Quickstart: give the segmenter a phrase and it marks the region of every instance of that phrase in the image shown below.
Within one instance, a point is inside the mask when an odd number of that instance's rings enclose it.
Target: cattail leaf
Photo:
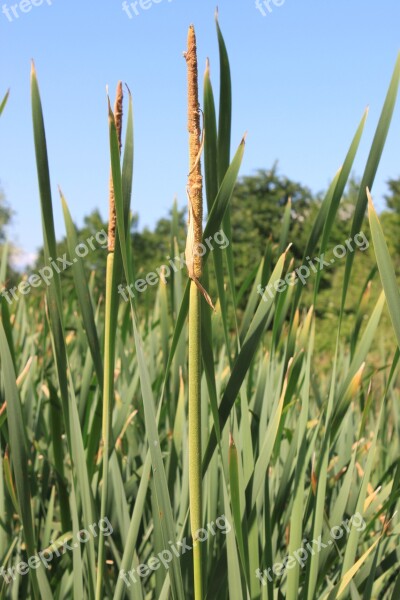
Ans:
[[[311,307],[307,316],[304,326],[306,340],[305,338],[301,344],[302,347],[307,347],[307,361],[305,366],[304,383],[302,387],[301,406],[301,410],[298,425],[298,433],[296,463],[294,483],[294,493],[293,504],[290,517],[290,536],[288,548],[288,552],[291,556],[298,549],[302,547],[303,531],[303,518],[304,508],[306,504],[305,500],[306,492],[306,471],[309,463],[307,455],[311,445],[307,436],[307,426],[309,410],[310,387],[311,373],[311,366],[314,344],[314,316],[313,307]],[[293,598],[297,596],[299,590],[300,576],[300,566],[297,561],[294,568],[289,570],[287,577],[287,596]]]
[[[73,385],[69,390],[67,374],[68,370],[65,336],[64,338],[61,286],[58,272],[53,268],[53,275],[47,288],[47,298],[51,340],[57,368],[57,375],[62,403],[64,422],[73,463],[76,470],[82,502],[84,518],[87,524],[93,523],[92,502],[93,502],[87,473],[85,456],[77,407],[73,392]],[[46,262],[50,262],[50,257],[55,258],[57,252],[54,227],[50,180],[46,140],[40,94],[34,65],[32,65],[31,80],[32,113],[36,159],[40,194],[44,242],[44,251]],[[88,544],[89,584],[93,593],[94,587],[95,568],[94,553],[94,541],[91,537]]]
[[[332,433],[335,433],[345,413],[352,398],[346,391],[349,390],[350,385],[363,363],[370,348],[379,324],[385,302],[385,297],[383,291],[379,297],[360,342],[355,352],[347,374],[343,382],[336,393],[337,403],[334,412],[332,428]]]
[[[216,14],[216,23],[219,52],[220,76],[219,112],[218,127],[218,148],[217,152],[218,162],[218,177],[219,185],[221,185],[229,167],[230,161],[231,134],[232,116],[232,93],[231,74],[228,54],[225,43],[219,24],[217,9]],[[233,313],[236,331],[238,331],[236,312],[237,305],[236,300],[232,236],[230,213],[229,207],[223,218],[223,229],[230,243],[225,250],[231,296],[233,307]],[[227,310],[226,304],[221,304],[221,308],[224,312]]]
[[[377,422],[372,441],[371,447],[368,453],[366,462],[355,508],[355,514],[364,515],[364,504],[367,491],[367,487],[369,483],[375,457],[375,452],[383,411],[384,404],[382,403],[378,417]],[[342,581],[339,590],[339,595],[350,581],[349,574],[352,571],[357,552],[358,542],[360,535],[358,528],[352,527],[348,537],[344,554],[341,573]],[[344,580],[349,581],[344,585]],[[360,565],[363,563],[355,563]]]
[[[133,564],[135,548],[140,528],[150,479],[151,465],[151,455],[149,450],[144,461],[142,475],[139,486],[137,495],[135,499],[135,504],[130,523],[125,547],[121,562],[120,571],[128,571],[132,568]],[[113,600],[122,600],[126,592],[126,584],[120,576],[116,584]],[[137,583],[133,585],[134,592],[137,592]]]
[[[227,550],[227,574],[229,594],[229,600],[242,600],[247,596],[244,592],[240,575],[240,562],[238,554],[235,536],[227,534],[226,538]],[[224,511],[225,518],[232,528],[233,519],[233,515],[231,514],[229,496],[225,479],[222,482],[223,489]],[[219,575],[221,578],[221,573]]]
[[[208,59],[205,72],[203,84],[204,124],[205,135],[204,140],[204,158],[205,186],[208,211],[209,213],[214,203],[219,189],[218,180],[218,151],[217,147],[218,141],[214,96],[210,76],[210,65]]]
[[[12,327],[10,317],[10,313],[7,301],[3,296],[0,300],[1,314],[3,326],[7,339],[10,352],[14,367],[16,367],[16,359],[14,342],[12,332]]]
[[[216,16],[216,25],[219,51],[220,69],[220,99],[219,112],[218,135],[218,171],[219,181],[221,185],[229,166],[230,158],[232,107],[231,75],[228,55],[224,39],[219,24],[217,11]]]
[[[85,328],[89,347],[91,352],[99,383],[103,382],[103,367],[99,341],[96,328],[92,302],[85,273],[83,264],[81,260],[73,261],[72,270],[78,302],[81,310],[83,323]],[[68,250],[71,257],[73,257],[79,242],[66,200],[60,189],[61,200],[67,235]]]
[[[128,110],[123,158],[121,175],[125,225],[127,233],[131,231],[130,223],[133,218],[131,211],[131,201],[133,181],[134,155],[134,130],[133,111],[132,96],[128,87]],[[127,235],[126,239],[127,245],[127,261],[131,268],[131,273],[132,281],[135,280],[135,269],[134,258],[132,255],[131,235]],[[119,248],[116,249],[119,253]]]
[[[377,262],[381,279],[385,294],[388,307],[398,345],[400,348],[400,293],[396,278],[396,276],[390,254],[386,243],[384,234],[378,217],[374,208],[371,196],[368,190],[367,191],[369,202],[368,211],[372,238]]]
[[[372,190],[373,185],[385,144],[393,114],[397,97],[400,79],[400,54],[399,52],[392,77],[384,104],[378,124],[372,144],[363,176],[360,185],[359,193],[355,209],[350,236],[352,238],[360,231],[367,207],[367,189]],[[347,254],[342,296],[342,305],[344,305],[346,300],[351,271],[354,259],[354,253]]]
[[[40,196],[44,245],[44,253],[46,265],[50,262],[50,258],[56,258],[57,252],[54,223],[47,148],[41,100],[35,68],[32,62],[31,79],[31,91],[32,113],[36,161]],[[69,403],[67,377],[67,361],[65,343],[63,331],[61,289],[59,274],[56,270],[52,269],[53,274],[46,292],[51,329],[54,339],[54,348],[57,367],[57,375],[59,380],[65,426],[68,438],[70,440]]]
[[[272,416],[267,428],[263,444],[259,451],[259,455],[254,468],[254,475],[251,484],[251,490],[252,506],[256,501],[261,490],[267,473],[269,461],[270,461],[274,447],[278,434],[286,393],[288,385],[290,370],[292,365],[292,361],[289,361],[288,370],[285,376],[284,384],[278,401],[274,407]]]
[[[0,104],[0,117],[7,103],[9,96],[10,91],[8,90],[5,95],[3,99]]]
[[[281,277],[286,256],[285,252],[280,258],[276,266],[268,284],[272,290],[266,301],[261,300],[255,315],[251,323],[238,356],[233,366],[232,373],[221,401],[219,409],[220,430],[222,431],[225,425],[238,394],[241,386],[252,361],[257,348],[265,329],[270,311],[273,305],[276,292],[274,285]],[[210,460],[216,448],[216,433],[213,427],[203,461],[203,473],[206,471]]]
[[[321,241],[320,254],[322,255],[326,250],[332,228],[334,224],[338,209],[344,193],[346,185],[352,170],[354,162],[359,146],[364,129],[368,114],[368,107],[364,113],[360,123],[356,131],[345,159],[337,180],[337,184],[335,188],[324,225]],[[314,294],[314,305],[316,299],[322,274],[322,270],[318,269],[315,285]]]
[[[36,552],[35,530],[32,518],[31,503],[32,497],[30,487],[28,463],[27,437],[24,425],[20,399],[16,383],[16,376],[12,360],[2,322],[0,320],[0,351],[2,375],[7,399],[7,418],[12,465],[18,502],[17,506],[22,525],[25,542],[30,556],[34,556]],[[53,598],[47,578],[41,564],[37,572],[31,568],[29,572],[35,598],[41,597],[48,600]]]
[[[259,301],[259,295],[257,291],[258,286],[262,285],[262,279],[264,268],[265,260],[265,256],[261,261],[258,267],[256,275],[254,279],[253,283],[242,319],[240,333],[240,341],[242,344],[245,338],[252,319]]]
[[[214,97],[210,79],[210,68],[208,59],[204,79],[204,127],[205,131],[204,148],[204,161],[205,183],[208,211],[210,213],[216,199],[219,187],[218,170],[218,141]],[[223,257],[223,250],[218,247],[213,250],[213,259],[219,300],[221,308],[221,313],[224,331],[225,340],[228,350],[228,356],[230,356],[230,343],[228,330],[227,313],[226,307],[227,303],[224,280]]]
[[[167,547],[168,540],[175,540],[175,527],[164,466],[161,451],[154,409],[154,402],[148,370],[145,361],[142,346],[142,342],[139,335],[135,321],[135,316],[132,315],[135,343],[138,361],[146,425],[146,431],[152,459],[152,467],[158,506],[158,510],[162,513],[161,524],[163,532],[164,547]],[[170,568],[171,585],[173,597],[177,600],[184,600],[184,595],[182,578],[179,559],[174,556]]]
[[[218,402],[215,377],[214,357],[213,346],[211,313],[205,301],[203,301],[201,306],[202,310],[201,319],[201,334],[202,360],[210,399],[210,403],[218,442],[220,441],[220,437],[218,411]],[[208,286],[208,270],[207,265],[204,268],[204,276],[206,283],[207,288]]]
[[[249,574],[248,555],[245,549],[242,526],[242,510],[240,504],[240,497],[244,495],[240,491],[239,471],[238,460],[238,453],[232,437],[230,435],[229,452],[229,471],[230,493],[233,518],[236,538],[238,546],[239,555],[243,572],[249,585]]]

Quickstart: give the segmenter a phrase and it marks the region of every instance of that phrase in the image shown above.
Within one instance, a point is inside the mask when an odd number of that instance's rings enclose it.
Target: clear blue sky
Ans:
[[[31,123],[29,78],[31,57],[35,59],[44,109],[49,151],[57,236],[65,235],[56,184],[62,187],[77,225],[96,207],[106,217],[109,163],[105,85],[109,84],[113,96],[118,78],[128,83],[133,93],[135,117],[135,174],[132,207],[140,215],[140,228],[166,215],[176,195],[181,206],[186,204],[185,190],[187,167],[186,102],[186,75],[183,55],[189,23],[196,24],[201,75],[208,55],[211,62],[211,75],[217,92],[218,58],[214,19],[215,0],[141,0],[152,5],[145,11],[138,6],[138,17],[131,11],[131,19],[122,11],[122,0],[45,0],[24,14],[18,5],[16,18],[10,9],[16,2],[0,3],[8,8],[12,21],[0,11],[0,96],[11,87],[10,101],[0,121],[0,182],[15,213],[11,234],[12,240],[29,254],[41,245],[42,236]],[[219,0],[220,22],[230,55],[234,92],[232,151],[248,130],[247,146],[241,174],[250,174],[279,160],[280,172],[309,186],[314,192],[325,188],[344,158],[353,134],[367,104],[371,108],[355,172],[361,175],[400,45],[400,2],[396,0],[284,0],[282,7],[271,4],[272,12],[263,16],[255,7],[255,0]],[[387,178],[400,176],[400,108],[398,104],[374,190],[376,205],[382,209]]]

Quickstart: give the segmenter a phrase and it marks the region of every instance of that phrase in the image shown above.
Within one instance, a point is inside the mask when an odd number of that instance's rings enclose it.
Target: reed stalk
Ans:
[[[115,293],[116,285],[114,273],[114,255],[116,236],[116,215],[113,180],[110,172],[109,191],[109,215],[108,238],[108,250],[106,272],[105,324],[104,353],[103,407],[102,428],[102,443],[101,443],[103,458],[101,502],[101,517],[106,517],[107,502],[109,486],[109,463],[111,428],[114,391],[114,378],[116,321],[113,317],[117,308],[116,302],[117,294]],[[104,534],[101,530],[99,536],[96,600],[102,600],[105,556],[105,541]],[[114,114],[120,149],[121,149],[122,115],[122,106],[123,98],[122,81],[117,86]]]
[[[197,538],[197,532],[202,526],[202,480],[201,463],[202,459],[201,436],[201,288],[199,281],[202,270],[202,264],[201,257],[196,250],[202,239],[202,180],[200,158],[201,153],[200,116],[198,97],[198,73],[196,39],[194,28],[190,26],[188,36],[188,47],[185,56],[187,64],[188,80],[188,120],[189,142],[189,167],[188,188],[189,212],[188,233],[186,247],[186,261],[191,282],[190,287],[189,316],[189,414],[188,421],[189,447],[189,478],[190,520],[193,539],[194,593],[195,600],[203,599],[201,544]]]

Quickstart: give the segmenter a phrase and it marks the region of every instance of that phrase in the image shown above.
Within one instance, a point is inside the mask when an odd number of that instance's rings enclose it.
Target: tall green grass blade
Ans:
[[[350,175],[359,146],[368,114],[368,109],[367,107],[357,129],[342,167],[336,185],[329,208],[322,234],[320,252],[321,256],[326,250],[330,235],[344,191]],[[315,304],[319,287],[322,270],[319,269],[316,278],[314,296],[314,304]]]
[[[16,383],[16,376],[2,322],[0,320],[0,350],[2,373],[7,399],[7,420],[10,439],[11,456],[21,522],[29,556],[34,556],[36,552],[35,532],[32,518],[30,481],[28,475],[28,460],[27,439],[19,395]],[[33,568],[29,571],[35,599],[41,597],[47,600],[53,598],[42,564],[36,573]]]
[[[380,275],[385,294],[388,307],[398,345],[400,348],[400,293],[393,265],[381,226],[373,205],[371,196],[367,190],[369,203],[368,210],[372,238]]]
[[[55,258],[57,254],[53,214],[49,169],[46,139],[41,101],[35,68],[32,63],[31,78],[31,89],[32,111],[35,150],[41,207],[45,263],[50,264],[50,258]],[[53,269],[53,275],[47,288],[47,299],[49,315],[54,340],[55,356],[63,410],[64,422],[68,439],[70,438],[69,405],[67,375],[67,364],[65,342],[63,333],[61,291],[59,274]]]
[[[220,70],[220,89],[219,108],[218,131],[218,177],[219,185],[221,185],[228,170],[230,162],[231,130],[232,112],[232,93],[231,76],[229,59],[224,39],[218,21],[218,10],[216,13],[216,23],[219,52]],[[227,237],[230,242],[226,249],[226,257],[233,308],[234,319],[236,330],[238,330],[236,315],[236,297],[231,225],[230,214],[229,209],[225,214],[223,220],[223,228]]]
[[[232,437],[230,435],[229,454],[229,472],[230,492],[233,518],[236,538],[238,546],[238,550],[243,572],[244,573],[248,584],[250,576],[247,548],[245,548],[242,525],[242,509],[240,503],[241,492],[240,491],[239,469],[238,462],[238,453]]]
[[[367,196],[366,189],[372,190],[373,185],[384,147],[392,118],[397,97],[400,78],[400,53],[399,53],[382,111],[368,158],[365,170],[361,181],[360,188],[351,229],[351,239],[360,231],[367,207]],[[343,306],[346,299],[348,286],[352,267],[354,259],[354,253],[347,253],[342,299]]]
[[[219,187],[218,166],[218,141],[214,98],[210,78],[210,70],[208,60],[204,78],[204,127],[205,131],[204,146],[204,161],[205,183],[208,212],[209,214],[217,197]],[[221,307],[221,313],[224,330],[225,340],[228,350],[228,356],[230,356],[230,342],[228,330],[229,330],[227,319],[227,303],[224,280],[223,259],[223,250],[219,248],[215,248],[213,252],[214,265],[219,299]]]
[[[50,326],[50,336],[57,369],[57,377],[60,389],[63,410],[64,422],[73,463],[76,470],[80,493],[82,498],[84,520],[89,524],[93,522],[91,489],[89,484],[79,419],[72,386],[69,391],[67,375],[68,370],[65,338],[63,329],[61,287],[58,272],[54,269],[50,284],[47,288],[48,309]],[[45,131],[40,96],[35,69],[32,64],[31,81],[32,111],[35,149],[40,193],[44,242],[44,251],[46,262],[50,263],[52,258],[56,257],[56,247],[48,161]],[[94,564],[94,543],[92,538],[88,542],[89,580],[89,597],[93,598],[95,570]]]
[[[80,260],[73,261],[72,270],[76,291],[89,346],[91,352],[99,383],[103,382],[103,367],[99,341],[95,321],[93,308],[87,281],[83,265]],[[70,255],[72,258],[79,243],[75,227],[73,223],[67,203],[64,196],[60,190],[61,199],[66,229],[68,249]]]
[[[220,430],[223,430],[240,389],[265,329],[268,318],[269,312],[272,307],[276,291],[274,284],[280,279],[282,272],[286,256],[286,252],[280,258],[271,277],[269,284],[273,290],[271,295],[260,301],[259,305],[248,331],[239,354],[233,366],[232,373],[220,404],[219,410]],[[214,428],[211,433],[203,460],[203,475],[207,469],[210,460],[216,448],[216,433]]]
[[[0,104],[0,117],[6,105],[9,97],[10,91],[11,90],[8,90],[2,100]]]

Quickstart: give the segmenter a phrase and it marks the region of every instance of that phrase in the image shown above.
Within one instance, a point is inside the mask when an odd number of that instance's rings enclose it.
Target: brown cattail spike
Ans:
[[[189,209],[188,234],[186,248],[186,260],[190,279],[198,280],[201,276],[202,270],[202,262],[200,254],[200,245],[202,241],[202,180],[200,158],[202,148],[200,122],[200,111],[198,97],[198,70],[196,40],[194,27],[190,26],[188,34],[188,45],[185,57],[187,63],[188,83],[188,121],[189,143],[189,166],[188,187]]]
[[[109,215],[108,238],[108,248],[109,252],[114,252],[115,247],[116,227],[116,218],[115,201],[114,188],[112,176],[110,172],[109,191]],[[114,108],[114,117],[120,152],[122,145],[121,139],[122,131],[123,101],[123,92],[122,83],[120,80],[117,85],[116,98]]]

